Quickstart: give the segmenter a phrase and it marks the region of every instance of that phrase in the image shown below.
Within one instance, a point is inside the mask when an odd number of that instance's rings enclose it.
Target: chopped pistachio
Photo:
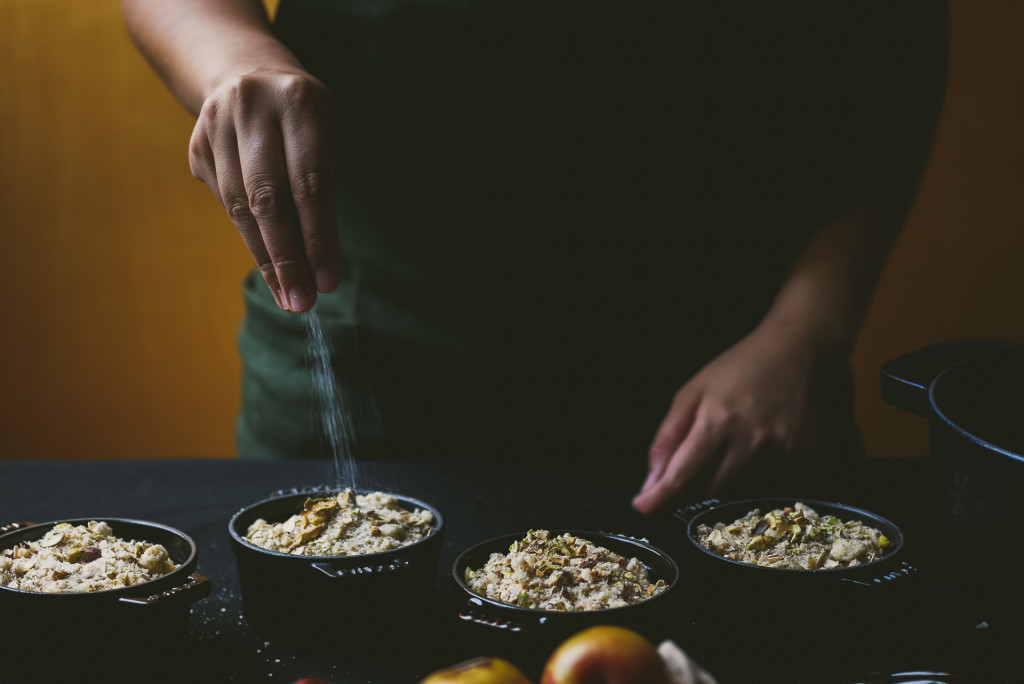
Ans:
[[[762,534],[753,538],[750,543],[746,546],[746,550],[751,551],[757,551],[764,550],[768,545],[767,539]]]

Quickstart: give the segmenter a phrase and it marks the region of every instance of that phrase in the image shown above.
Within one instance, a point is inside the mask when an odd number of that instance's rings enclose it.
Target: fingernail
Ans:
[[[641,488],[640,493],[641,494],[645,493],[654,483],[657,479],[657,472],[651,471],[646,478]]]
[[[330,292],[337,287],[338,283],[331,269],[327,267],[323,266],[316,270],[315,277],[317,290],[322,293]]]
[[[277,289],[271,288],[272,295],[273,295],[279,307],[283,310],[288,310],[288,305],[285,299],[283,291],[281,289]]]
[[[297,312],[306,310],[311,304],[310,298],[302,288],[293,288],[289,293],[289,302],[292,310]]]
[[[654,468],[648,474],[643,484],[639,493],[641,495],[648,491],[660,477],[663,470],[663,468]]]

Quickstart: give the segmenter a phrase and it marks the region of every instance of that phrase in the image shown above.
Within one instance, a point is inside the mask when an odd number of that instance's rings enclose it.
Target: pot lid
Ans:
[[[973,357],[952,366],[940,374],[931,385],[929,398],[937,416],[957,432],[989,449],[1017,458],[1024,454],[1024,422],[1019,417],[1024,414],[1024,345],[1014,345],[993,350]]]

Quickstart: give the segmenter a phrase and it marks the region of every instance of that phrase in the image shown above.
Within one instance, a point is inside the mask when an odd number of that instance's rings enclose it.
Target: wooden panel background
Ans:
[[[0,214],[5,262],[0,271],[0,289],[7,298],[0,317],[0,458],[104,458],[215,457],[233,455],[233,422],[238,402],[239,363],[234,340],[241,313],[240,282],[251,262],[233,228],[209,192],[189,174],[186,149],[192,123],[136,53],[122,27],[117,0],[0,0]],[[872,455],[914,456],[928,449],[924,423],[882,403],[878,395],[878,367],[886,359],[931,342],[969,335],[1024,341],[1022,194],[1024,183],[1023,89],[1014,69],[1024,62],[1024,4],[1003,0],[954,0],[952,65],[948,99],[931,164],[908,227],[888,266],[854,357],[858,393],[857,411]]]

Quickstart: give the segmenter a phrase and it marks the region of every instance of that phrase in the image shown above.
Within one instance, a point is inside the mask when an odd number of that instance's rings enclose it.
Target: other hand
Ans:
[[[650,446],[648,476],[640,493],[633,500],[634,508],[649,515],[683,493],[706,487],[700,494],[716,494],[756,459],[817,453],[823,443],[832,405],[834,369],[845,365],[845,360],[817,349],[815,344],[794,327],[766,322],[709,363],[678,391]]]

